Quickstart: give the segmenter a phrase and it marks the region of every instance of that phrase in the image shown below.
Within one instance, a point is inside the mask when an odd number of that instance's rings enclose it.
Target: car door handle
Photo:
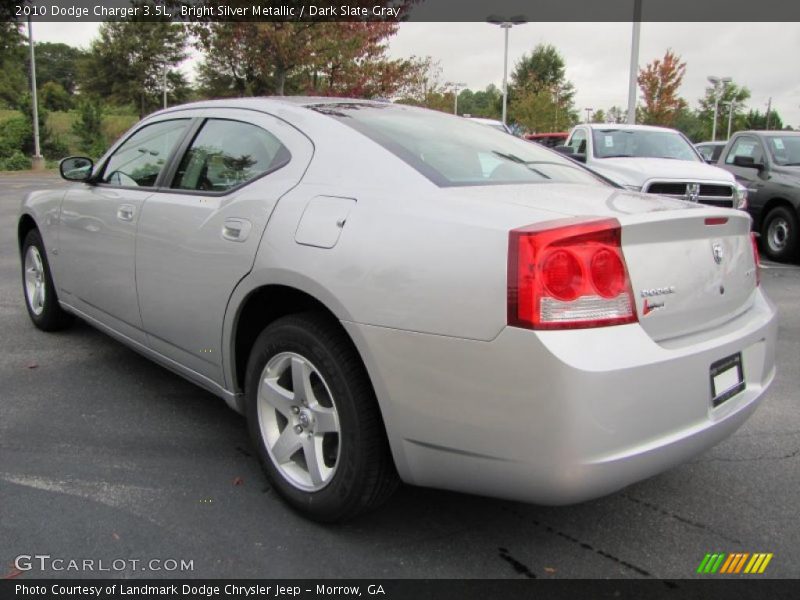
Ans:
[[[227,218],[224,222],[222,230],[222,237],[229,241],[238,242],[242,242],[246,240],[250,232],[251,227],[251,223],[245,219],[233,218]]]
[[[124,221],[129,222],[133,221],[135,213],[135,206],[128,204],[123,204],[118,207],[117,215],[118,219]]]

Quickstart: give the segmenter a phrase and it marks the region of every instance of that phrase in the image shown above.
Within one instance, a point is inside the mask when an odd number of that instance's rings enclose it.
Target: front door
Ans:
[[[188,128],[190,121],[186,119],[171,119],[148,124],[139,129],[117,148],[102,167],[96,183],[81,185],[67,192],[62,203],[60,227],[60,256],[65,266],[61,292],[65,302],[138,342],[145,342],[136,291],[135,270],[136,232],[145,200],[152,195],[161,172],[167,164],[171,153]]]

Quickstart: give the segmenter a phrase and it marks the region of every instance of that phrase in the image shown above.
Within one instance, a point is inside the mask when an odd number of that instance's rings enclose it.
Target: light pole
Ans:
[[[638,65],[639,45],[641,25],[641,6],[642,0],[634,0],[633,30],[629,80],[628,108],[627,121],[628,124],[635,124],[636,114],[636,88],[638,76]]]
[[[585,108],[587,115],[586,124],[587,122],[587,124],[591,122],[591,115],[593,111],[593,108]]]
[[[526,22],[523,17],[519,16],[508,18],[496,16],[490,16],[487,21],[492,24],[498,25],[505,31],[504,42],[504,58],[503,81],[503,94],[502,117],[502,121],[505,126],[507,119],[507,95],[508,90],[507,85],[508,49],[509,29],[515,25],[520,25]]]
[[[732,122],[732,116],[737,104],[734,100],[727,102],[722,103],[729,107],[729,113],[727,133],[727,139],[729,140],[731,136]]]
[[[32,21],[30,16],[28,16],[28,32],[30,55],[31,85],[32,101],[32,113],[34,140],[34,155],[32,158],[32,170],[43,170],[45,165],[44,158],[41,154],[40,143],[40,137],[38,111],[38,101],[36,75],[35,55],[34,42],[32,30]]]
[[[725,85],[733,80],[729,77],[708,76],[707,79],[714,87],[715,102],[714,103],[714,119],[712,127],[712,141],[716,141],[716,133],[718,109],[721,93],[724,93]],[[720,83],[721,84],[721,90],[720,91]]]
[[[458,95],[459,89],[466,87],[466,83],[462,83],[453,83],[449,84],[454,88],[454,114],[458,116]]]

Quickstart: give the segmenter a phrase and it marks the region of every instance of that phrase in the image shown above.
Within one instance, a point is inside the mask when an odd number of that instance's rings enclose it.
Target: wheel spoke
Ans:
[[[323,474],[323,469],[327,470],[324,464],[322,453],[322,438],[317,436],[313,436],[302,441],[304,454],[309,475],[314,486],[322,483],[324,479]]]
[[[294,392],[294,398],[296,405],[304,402],[311,403],[315,402],[314,394],[311,388],[310,377],[311,372],[307,363],[297,356],[291,358],[291,366],[292,384]]]
[[[42,289],[40,285],[35,285],[34,290],[33,297],[31,301],[34,308],[39,308],[43,306]]]
[[[263,379],[261,397],[264,401],[286,417],[290,418],[292,406],[296,405],[295,394],[288,390],[282,387],[278,383],[278,377],[267,377]]]
[[[339,429],[337,416],[334,410],[318,405],[312,408],[315,424],[315,431],[318,433],[338,433]]]
[[[289,424],[284,429],[271,449],[274,459],[280,464],[288,462],[292,456],[303,446],[302,441]]]

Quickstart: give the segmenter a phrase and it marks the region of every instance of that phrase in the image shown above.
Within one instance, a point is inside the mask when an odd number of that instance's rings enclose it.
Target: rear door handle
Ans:
[[[242,242],[246,240],[250,232],[252,226],[250,222],[244,219],[234,218],[229,218],[224,221],[222,232],[222,237],[229,241],[238,242]]]
[[[118,219],[124,221],[129,222],[133,221],[135,213],[135,206],[128,204],[123,204],[118,207],[117,215]]]

